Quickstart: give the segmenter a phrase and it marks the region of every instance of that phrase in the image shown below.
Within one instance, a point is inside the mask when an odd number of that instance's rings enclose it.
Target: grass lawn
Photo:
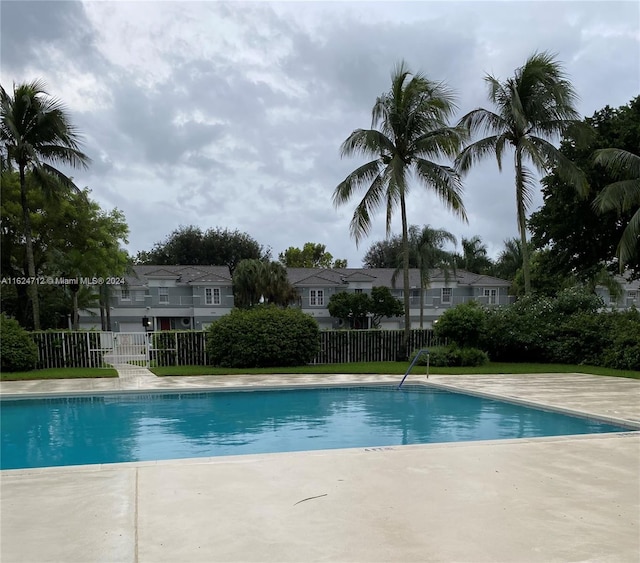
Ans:
[[[0,373],[0,380],[5,381],[27,380],[48,379],[94,378],[118,377],[117,371],[113,368],[52,368],[50,369],[35,370],[23,372],[6,372]]]
[[[221,368],[206,366],[189,366],[155,367],[150,368],[153,373],[159,376],[201,375],[254,374],[285,374],[289,373],[302,374],[391,374],[404,375],[409,365],[409,362],[363,362],[355,363],[333,364],[279,368]],[[583,373],[640,379],[640,372],[580,365],[545,364],[525,363],[490,363],[484,366],[472,367],[438,368],[430,367],[429,372],[433,374],[507,374],[530,373]],[[415,366],[412,370],[412,374],[426,374],[426,366]]]

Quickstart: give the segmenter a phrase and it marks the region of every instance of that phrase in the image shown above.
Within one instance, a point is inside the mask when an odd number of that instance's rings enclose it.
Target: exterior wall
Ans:
[[[111,323],[113,331],[145,331],[141,321],[145,316],[151,323],[147,330],[178,329],[202,329],[232,310],[234,303],[231,283],[219,270],[214,273],[205,269],[194,273],[197,268],[188,266],[163,267],[150,271],[149,266],[138,269],[142,277],[137,278],[137,284],[113,290],[111,305]],[[328,303],[332,296],[339,292],[353,293],[359,291],[369,295],[375,285],[391,285],[389,272],[371,270],[371,276],[362,273],[326,270],[321,273],[316,270],[308,277],[299,278],[299,283],[294,282],[299,295],[298,306],[306,313],[316,319],[322,329],[340,328],[340,320],[331,317],[328,310]],[[466,273],[447,281],[441,280],[433,281],[424,293],[423,327],[430,327],[448,308],[473,300],[490,305],[505,305],[511,302],[505,282],[491,278],[481,278]],[[411,326],[418,327],[420,319],[420,288],[412,287],[410,296]],[[80,321],[81,328],[101,330],[99,310],[92,316],[82,311]],[[404,329],[404,318],[381,319],[381,327],[387,329]],[[310,295],[313,290],[323,292],[323,305],[311,305]],[[219,290],[219,302],[206,303],[207,289]],[[396,287],[390,287],[392,295],[402,301],[403,293],[400,280],[396,280]],[[442,300],[444,287],[450,294],[449,303]],[[485,296],[485,290],[495,290],[489,296]],[[498,285],[481,285],[486,280],[487,284],[493,283]],[[371,281],[371,277],[378,279],[378,283]]]

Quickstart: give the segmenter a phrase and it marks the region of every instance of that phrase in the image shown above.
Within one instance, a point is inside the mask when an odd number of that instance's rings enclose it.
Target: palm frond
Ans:
[[[374,179],[369,188],[356,208],[350,223],[350,233],[357,246],[361,239],[369,233],[371,226],[371,216],[384,202],[389,203],[388,199],[389,195],[388,186],[390,182],[390,175],[388,167]]]
[[[620,242],[617,249],[617,253],[620,263],[620,272],[624,271],[624,265],[629,262],[638,251],[640,247],[640,208],[634,213],[634,214],[623,232]]]
[[[604,167],[615,176],[629,178],[640,178],[640,156],[624,150],[615,148],[608,148],[595,151],[593,157],[594,163],[598,164]]]
[[[379,160],[374,160],[361,166],[347,176],[347,178],[336,187],[333,194],[333,203],[336,207],[349,201],[355,191],[364,186],[368,185],[376,179],[381,171],[381,164]]]
[[[419,179],[427,186],[432,188],[447,207],[454,212],[467,223],[468,221],[462,198],[463,187],[459,175],[454,168],[442,165],[420,158],[415,160],[415,171]]]
[[[454,166],[461,174],[466,173],[473,166],[489,155],[496,155],[499,169],[501,170],[501,158],[502,149],[498,152],[497,148],[504,144],[503,135],[487,137],[477,141],[465,147],[455,160]]]
[[[533,189],[535,186],[535,177],[527,167],[523,165],[519,166],[516,166],[516,199],[518,202],[522,201],[522,211],[525,212],[529,209],[532,203],[533,193]]]
[[[632,179],[630,180],[623,180],[607,185],[597,196],[594,200],[593,205],[594,209],[601,212],[613,211],[614,210],[623,213],[640,206],[640,179]]]
[[[394,145],[392,141],[379,131],[375,130],[369,130],[357,129],[342,143],[340,151],[341,157],[345,157],[354,155],[358,155],[378,157],[385,154],[392,154],[394,150]]]
[[[537,169],[542,172],[547,171],[553,166],[562,180],[573,186],[582,197],[586,197],[589,190],[589,186],[586,175],[572,160],[568,158],[558,149],[554,145],[542,138],[533,136],[529,136],[523,142],[523,146],[526,146],[527,155],[534,163]]]

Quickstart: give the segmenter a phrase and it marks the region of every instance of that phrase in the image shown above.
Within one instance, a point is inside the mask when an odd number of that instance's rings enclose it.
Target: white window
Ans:
[[[358,294],[359,294],[363,293],[363,289],[359,288],[360,289],[355,289],[355,293]]]
[[[159,297],[159,303],[162,304],[168,304],[169,302],[169,292],[168,288],[166,288],[160,287],[159,289],[158,287]]]
[[[484,289],[484,295],[487,299],[487,304],[496,304],[497,302],[497,289]]]
[[[143,291],[135,291],[134,293],[135,297],[135,301],[143,302],[145,299],[145,292]]]
[[[635,302],[637,298],[637,292],[635,291],[629,291],[628,296],[630,300]]]
[[[324,290],[310,290],[310,296],[309,300],[310,306],[324,306]]]
[[[121,289],[121,300],[124,301],[130,301],[131,298],[129,289]]]
[[[444,287],[446,288],[442,288],[441,298],[441,302],[444,304],[449,304],[451,303],[452,293],[452,288],[448,288]]]
[[[205,288],[205,305],[220,305],[220,288]]]

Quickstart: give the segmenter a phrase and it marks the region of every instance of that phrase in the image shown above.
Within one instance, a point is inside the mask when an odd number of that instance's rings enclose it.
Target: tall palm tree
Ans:
[[[26,175],[29,171],[35,181],[47,192],[61,185],[76,187],[70,178],[57,169],[53,164],[63,164],[75,167],[86,167],[91,160],[80,149],[80,136],[70,121],[65,107],[56,99],[49,96],[45,90],[44,82],[36,81],[15,85],[11,96],[0,85],[0,137],[3,165],[16,164],[19,172],[21,201],[24,219],[27,272],[30,278],[35,279],[36,273],[33,252],[31,225],[27,198]],[[33,283],[28,286],[32,305],[34,330],[40,330],[40,320],[37,285]]]
[[[532,200],[532,191],[534,187],[534,175],[524,164],[527,160],[540,172],[548,172],[554,166],[563,179],[575,186],[583,195],[588,189],[586,178],[582,171],[559,151],[552,143],[563,135],[580,136],[586,132],[581,126],[575,106],[577,96],[562,67],[551,54],[544,52],[531,55],[522,67],[516,70],[514,76],[502,82],[490,75],[485,76],[488,87],[490,100],[496,108],[496,112],[481,108],[471,111],[460,120],[459,124],[468,127],[470,131],[490,135],[467,146],[456,160],[456,167],[461,172],[466,172],[478,161],[489,155],[495,155],[500,170],[502,170],[502,157],[506,147],[510,146],[514,151],[515,180],[518,227],[521,241],[525,293],[531,293],[530,270],[526,228],[526,214]]]
[[[349,231],[357,244],[370,231],[372,213],[386,205],[386,228],[389,235],[394,211],[400,206],[402,230],[405,331],[405,351],[409,354],[410,325],[408,228],[406,198],[410,190],[410,173],[424,186],[433,190],[448,207],[466,221],[466,214],[462,200],[462,186],[458,173],[451,167],[435,161],[443,157],[455,157],[466,137],[466,129],[462,127],[451,127],[448,122],[455,108],[453,93],[444,84],[430,81],[423,74],[412,74],[403,61],[393,70],[391,89],[377,98],[373,108],[371,129],[357,129],[342,143],[341,157],[359,154],[373,159],[352,172],[334,189],[333,200],[335,206],[347,203],[358,189],[364,189],[364,195],[354,212]]]
[[[610,148],[598,150],[594,154],[594,162],[605,167],[616,177],[621,179],[605,187],[598,195],[594,201],[594,207],[599,211],[603,212],[615,210],[619,213],[636,210],[624,231],[616,252],[619,261],[620,273],[624,271],[625,264],[630,261],[633,255],[638,252],[638,247],[640,243],[640,156],[621,149]]]
[[[481,274],[486,274],[492,268],[492,262],[488,255],[487,245],[483,243],[481,237],[477,235],[469,239],[462,237],[461,244],[463,252],[462,259],[462,265],[466,271]]]
[[[448,242],[455,244],[457,243],[456,237],[448,231],[443,229],[434,229],[427,225],[420,229],[413,225],[409,230],[410,244],[414,249],[417,265],[420,272],[421,289],[420,294],[420,328],[423,328],[424,310],[424,291],[429,288],[431,283],[430,274],[430,269],[441,269],[447,281],[451,271],[455,272],[455,257],[453,253],[445,250],[443,246]]]
[[[519,268],[522,266],[522,261],[521,241],[517,238],[510,238],[503,240],[504,248],[498,256],[495,266],[495,272],[497,276],[506,280],[513,281]]]

